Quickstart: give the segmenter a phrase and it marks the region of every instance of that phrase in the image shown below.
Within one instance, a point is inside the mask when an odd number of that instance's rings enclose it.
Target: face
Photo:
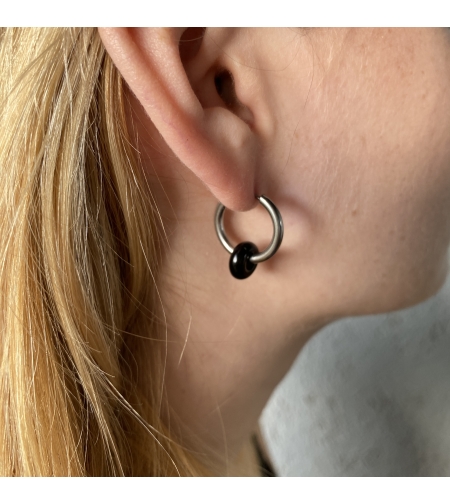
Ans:
[[[330,311],[340,315],[381,312],[401,308],[421,301],[436,292],[445,279],[447,268],[447,252],[450,236],[450,31],[445,29],[310,29],[306,30],[245,30],[240,37],[254,40],[253,59],[243,79],[254,79],[256,89],[267,97],[267,106],[272,112],[259,120],[262,145],[260,162],[268,175],[265,184],[273,200],[281,202],[285,225],[285,238],[277,274],[286,276],[284,282],[310,286],[311,303],[321,303]],[[239,81],[235,84],[239,95]]]
[[[383,312],[415,304],[435,293],[445,280],[450,227],[450,34],[445,29],[213,29],[190,38],[201,42],[194,51],[181,51],[185,73],[180,72],[177,48],[164,54],[158,50],[175,37],[165,32],[136,34],[132,42],[123,46],[148,48],[136,65],[122,63],[132,91],[146,104],[168,145],[152,130],[141,107],[129,95],[142,143],[139,147],[170,247],[164,249],[159,285],[168,327],[166,383],[170,401],[187,426],[201,425],[201,432],[219,454],[224,432],[228,446],[237,446],[254,425],[267,398],[292,363],[300,348],[323,324],[341,316]],[[230,276],[226,267],[228,257],[217,240],[213,228],[213,216],[218,201],[213,189],[238,193],[252,203],[254,194],[267,194],[281,210],[285,229],[283,244],[273,258],[261,264],[251,277],[241,283]],[[266,211],[258,206],[250,212],[229,212],[225,227],[232,244],[244,238],[264,247],[272,231]],[[160,87],[144,85],[157,75],[155,67],[161,72]],[[134,355],[146,370],[146,349]],[[172,154],[178,147],[185,160]],[[242,185],[228,183],[234,176]],[[170,105],[167,115],[159,111]],[[110,47],[118,47],[116,37]],[[193,90],[198,100],[190,99]]]

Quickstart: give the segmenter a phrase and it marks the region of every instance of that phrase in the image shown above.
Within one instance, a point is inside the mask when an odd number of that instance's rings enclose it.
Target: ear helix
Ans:
[[[218,205],[215,213],[215,227],[218,238],[224,247],[231,255],[229,265],[230,271],[233,276],[238,279],[244,279],[249,277],[254,271],[258,263],[265,261],[272,257],[276,252],[280,246],[283,238],[283,223],[281,215],[277,208],[270,199],[263,195],[256,197],[259,201],[267,210],[272,220],[274,232],[272,240],[267,249],[260,253],[256,245],[250,242],[243,242],[234,247],[230,243],[223,228],[223,217],[226,207],[221,204]]]

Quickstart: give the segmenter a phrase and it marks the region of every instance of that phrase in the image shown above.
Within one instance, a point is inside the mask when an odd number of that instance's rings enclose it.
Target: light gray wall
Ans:
[[[313,337],[300,354],[289,373],[272,396],[261,418],[260,425],[276,470],[280,476],[450,476],[450,279],[434,298],[412,308],[384,315],[346,319],[328,327]]]

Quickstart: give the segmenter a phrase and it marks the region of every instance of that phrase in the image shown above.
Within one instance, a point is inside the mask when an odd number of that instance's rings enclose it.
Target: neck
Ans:
[[[163,310],[162,340],[167,343],[163,351],[165,387],[169,405],[164,414],[172,432],[177,432],[181,442],[198,454],[203,455],[208,466],[216,466],[218,474],[233,473],[237,462],[245,451],[264,406],[308,339],[332,319],[324,317],[327,295],[310,285],[310,268],[305,260],[305,270],[300,280],[304,285],[302,300],[286,291],[286,275],[291,275],[288,260],[290,247],[286,242],[270,261],[259,265],[251,277],[245,280],[235,280],[228,271],[229,256],[216,237],[213,222],[217,202],[200,182],[177,161],[157,135],[148,135],[153,125],[141,114],[136,122],[147,126],[141,133],[140,151],[162,222],[167,242],[157,284]],[[267,245],[272,232],[270,219],[264,209],[258,206],[250,212],[225,214],[226,233],[235,244],[244,239]],[[298,215],[305,214],[297,210],[293,214],[285,216],[302,229],[306,240],[309,235],[308,220],[299,221]],[[146,353],[145,349],[134,357],[145,371]],[[141,386],[145,390],[149,387],[143,374]],[[152,146],[141,140],[152,137]]]
[[[269,273],[260,267],[249,279],[240,281],[233,278],[227,269],[228,254],[221,247],[214,233],[213,218],[216,202],[207,197],[191,193],[189,200],[195,202],[192,208],[182,208],[177,218],[177,229],[170,232],[170,245],[161,273],[159,286],[165,310],[168,346],[167,351],[166,388],[170,410],[170,424],[178,430],[183,443],[205,454],[209,464],[214,463],[220,473],[230,471],[257,424],[258,418],[274,389],[287,372],[306,341],[327,322],[316,317],[308,317],[307,302],[302,308],[302,300],[298,300],[297,313],[304,313],[303,317],[296,316],[295,322],[286,310],[278,290],[269,288],[274,279],[264,279]],[[248,219],[253,212],[245,214]]]

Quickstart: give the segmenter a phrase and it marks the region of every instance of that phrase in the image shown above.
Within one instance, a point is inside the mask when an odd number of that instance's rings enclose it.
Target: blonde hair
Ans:
[[[106,53],[96,29],[3,29],[0,34],[0,255],[1,326],[0,351],[0,475],[185,475],[206,474],[196,459],[174,442],[160,418],[163,354],[158,332],[156,277],[161,250],[156,213],[125,116],[122,78]],[[135,338],[150,336],[156,341],[147,370],[152,379],[151,394],[142,394],[135,385],[131,346]]]

